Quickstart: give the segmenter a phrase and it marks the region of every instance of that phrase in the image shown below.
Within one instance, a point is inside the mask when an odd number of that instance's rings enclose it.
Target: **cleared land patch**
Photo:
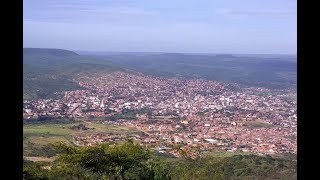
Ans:
[[[23,140],[24,156],[43,157],[50,157],[54,155],[52,148],[48,144],[56,142],[64,142],[72,144],[74,136],[80,135],[101,134],[107,134],[111,133],[116,134],[127,135],[139,133],[139,131],[133,128],[122,126],[109,125],[105,124],[98,123],[86,121],[64,124],[25,124],[23,130],[23,135],[24,139]],[[88,130],[83,130],[71,129],[75,126],[79,126],[79,124],[82,124],[89,128]]]

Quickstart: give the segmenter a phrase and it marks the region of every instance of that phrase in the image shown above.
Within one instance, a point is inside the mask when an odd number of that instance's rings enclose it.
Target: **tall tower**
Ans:
[[[68,92],[65,92],[65,100],[67,103],[68,99]]]
[[[105,106],[103,101],[105,100],[103,98],[100,103],[100,108],[104,108]]]

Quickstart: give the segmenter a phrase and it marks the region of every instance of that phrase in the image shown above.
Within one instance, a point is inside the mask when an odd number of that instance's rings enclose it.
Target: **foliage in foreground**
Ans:
[[[71,146],[61,143],[57,143],[53,145],[59,155],[58,159],[53,164],[50,168],[50,170],[44,169],[37,163],[30,165],[25,165],[23,174],[25,179],[149,179],[170,179],[167,171],[161,160],[153,157],[150,151],[132,142],[129,141],[122,144],[118,144],[112,145],[104,144],[92,147],[77,147]]]
[[[253,155],[234,155],[229,157],[203,157],[199,159],[195,160],[179,160],[178,162],[170,164],[170,169],[174,169],[171,173],[172,179],[183,180],[195,179],[199,180],[214,179],[230,179],[234,180],[243,179],[251,179],[255,180],[266,179],[287,179],[285,180],[297,179],[296,174],[296,162],[289,160],[272,158],[271,156],[265,157]]]
[[[174,179],[228,179],[296,179],[296,162],[291,160],[273,158],[269,156],[264,157],[253,155],[235,155],[226,157],[212,156],[204,156],[198,159],[166,158],[157,156],[147,149],[130,141],[124,143],[111,145],[105,144],[89,147],[77,147],[68,145],[61,143],[57,143],[53,145],[54,149],[58,152],[58,158],[52,164],[36,163],[25,161],[23,174],[25,179],[146,179],[150,180],[155,179],[159,180]]]

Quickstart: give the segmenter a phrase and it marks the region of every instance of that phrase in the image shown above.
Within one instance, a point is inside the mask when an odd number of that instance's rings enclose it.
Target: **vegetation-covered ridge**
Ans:
[[[102,62],[97,62],[94,58],[84,57],[77,54],[71,51],[52,49],[43,49],[25,48],[24,53],[23,98],[26,99],[35,99],[60,98],[59,93],[64,91],[68,91],[80,89],[83,89],[75,82],[72,79],[77,76],[84,76],[99,73],[107,73],[117,71],[124,71],[132,73],[134,72],[112,65],[106,61]]]
[[[162,54],[137,56],[131,55],[113,55],[105,56],[106,59],[119,66],[141,72],[147,75],[159,76],[168,78],[172,77],[193,78],[200,78],[225,82],[237,83],[249,86],[256,86],[277,89],[294,88],[296,85],[296,71],[297,65],[295,57],[264,57],[258,56],[254,57],[250,57],[231,55],[212,55],[168,53],[164,53]]]
[[[23,48],[23,54],[26,55],[42,54],[46,55],[51,54],[49,55],[60,56],[71,56],[75,55],[78,56],[80,55],[72,51],[61,49],[44,48]]]
[[[136,74],[139,72],[148,75],[158,76],[168,78],[176,77],[187,78],[203,78],[205,79],[236,83],[252,86],[259,86],[271,88],[291,88],[296,86],[296,63],[295,61],[272,58],[266,59],[255,57],[240,57],[229,55],[189,55],[174,53],[167,53],[155,55],[146,55],[142,56],[128,55],[112,55],[105,57],[100,57],[79,55],[72,51],[56,49],[24,48],[23,53],[24,72],[23,99],[35,99],[56,98],[60,96],[54,92],[71,91],[69,90],[83,89],[76,83],[70,80],[76,76],[85,76],[94,74],[118,71],[123,71]]]
[[[90,77],[95,74],[100,74],[111,73],[116,71],[120,71],[134,74],[138,74],[138,73],[128,70],[108,65],[95,64],[87,63],[78,63],[80,64],[69,65],[59,68],[55,70],[50,70],[40,67],[36,67],[28,65],[24,65],[24,77],[23,87],[24,99],[39,99],[58,98],[60,93],[64,91],[80,90],[85,88],[79,86],[79,84],[72,79],[79,77]]]

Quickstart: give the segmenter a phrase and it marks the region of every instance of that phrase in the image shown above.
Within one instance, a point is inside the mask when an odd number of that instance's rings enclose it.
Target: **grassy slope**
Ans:
[[[23,140],[24,146],[24,154],[27,156],[31,154],[37,154],[32,151],[37,151],[38,149],[43,147],[51,143],[59,141],[70,143],[72,142],[72,136],[78,135],[100,134],[114,133],[115,134],[134,134],[138,132],[137,130],[130,128],[121,126],[117,126],[101,124],[92,122],[83,121],[81,122],[77,122],[65,124],[24,124],[23,132],[24,136]],[[80,123],[84,124],[87,128],[95,128],[83,131],[79,131],[70,129],[70,127],[81,124]]]

